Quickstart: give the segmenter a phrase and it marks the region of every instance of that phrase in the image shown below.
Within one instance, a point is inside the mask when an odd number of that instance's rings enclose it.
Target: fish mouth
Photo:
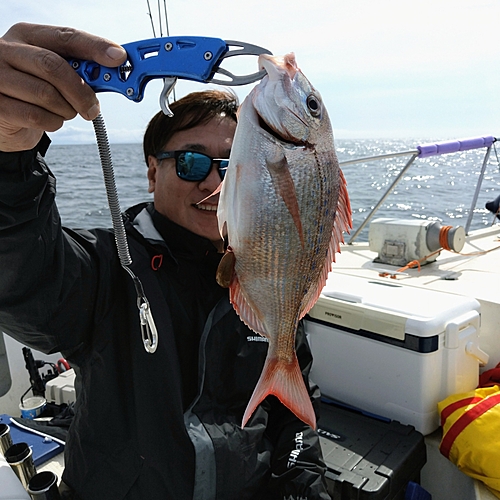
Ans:
[[[298,140],[288,135],[286,137],[282,135],[274,128],[273,128],[257,113],[259,127],[278,141],[284,143],[292,145],[296,147],[302,147],[306,145],[304,141]]]
[[[261,54],[259,57],[259,68],[265,70],[267,74],[275,78],[279,78],[282,72],[286,72],[292,81],[299,70],[296,61],[294,52],[292,52],[281,57],[279,56],[274,56],[266,54]]]

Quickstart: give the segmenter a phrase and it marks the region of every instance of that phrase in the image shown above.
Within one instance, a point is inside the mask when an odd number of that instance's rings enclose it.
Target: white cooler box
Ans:
[[[310,378],[319,385],[323,395],[372,413],[413,426],[425,436],[439,427],[437,403],[449,395],[468,391],[478,387],[479,364],[487,362],[488,356],[477,347],[480,322],[480,304],[472,298],[406,286],[393,281],[377,279],[370,280],[351,276],[331,274],[323,292],[305,320],[305,325],[314,359]]]

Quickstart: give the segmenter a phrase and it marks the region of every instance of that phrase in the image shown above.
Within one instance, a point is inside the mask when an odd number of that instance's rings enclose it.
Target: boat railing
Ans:
[[[486,136],[474,138],[419,145],[416,149],[393,153],[358,158],[339,162],[340,167],[354,164],[406,156],[410,157],[394,180],[365,219],[352,235],[347,243],[352,244],[400,181],[416,159],[482,148],[486,148],[481,170],[476,186],[469,213],[465,229],[467,235],[469,230],[489,158],[492,146],[497,139],[492,136]]]

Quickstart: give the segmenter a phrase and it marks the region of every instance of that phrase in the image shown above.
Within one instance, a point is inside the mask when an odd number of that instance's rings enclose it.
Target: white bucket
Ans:
[[[27,419],[33,419],[37,417],[41,414],[44,409],[46,405],[46,399],[40,396],[36,396],[25,399],[21,402],[19,406],[21,413],[21,417]]]

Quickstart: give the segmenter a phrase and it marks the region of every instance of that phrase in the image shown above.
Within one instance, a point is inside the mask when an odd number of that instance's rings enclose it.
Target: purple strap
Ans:
[[[490,147],[496,140],[496,138],[492,136],[487,136],[485,137],[473,138],[460,140],[450,141],[433,144],[427,144],[419,146],[417,148],[419,152],[418,157],[422,158],[430,156],[438,155],[463,151],[485,147]]]

